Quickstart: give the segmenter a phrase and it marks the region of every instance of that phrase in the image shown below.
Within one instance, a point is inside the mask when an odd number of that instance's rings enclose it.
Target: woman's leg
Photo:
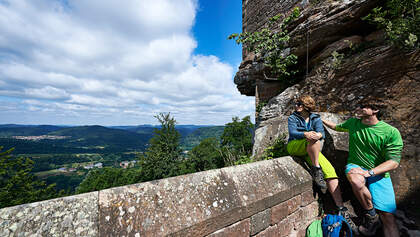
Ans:
[[[313,142],[309,141],[308,142],[306,149],[307,152],[311,160],[313,165],[316,167],[320,167],[319,160],[319,154],[321,149],[321,145],[320,141]]]

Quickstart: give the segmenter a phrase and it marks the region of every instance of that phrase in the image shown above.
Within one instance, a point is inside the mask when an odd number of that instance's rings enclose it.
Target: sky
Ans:
[[[241,1],[236,0],[47,0],[0,0],[0,78],[0,124],[104,125],[124,125],[157,124],[156,114],[170,112],[179,124],[222,125],[231,121],[233,117],[254,116],[254,97],[241,96],[233,82],[233,78],[241,61],[241,47],[231,40],[227,40],[228,34],[241,32]]]

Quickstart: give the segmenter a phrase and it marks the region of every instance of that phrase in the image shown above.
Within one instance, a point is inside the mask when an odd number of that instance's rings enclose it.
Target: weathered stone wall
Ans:
[[[99,215],[98,206],[98,192],[92,192],[90,193],[33,203],[0,209],[0,236],[89,236],[98,236],[98,219]]]
[[[110,189],[74,196],[0,209],[0,236],[149,236],[304,236],[306,226],[318,216],[318,203],[314,197],[311,178],[308,172],[288,157],[214,170]]]
[[[285,0],[281,1],[259,0],[242,0],[242,18],[243,16],[242,28],[243,32],[253,32],[257,30],[262,28],[268,21],[268,19],[279,14],[285,14],[292,10],[296,6],[301,6],[307,1],[297,0]]]

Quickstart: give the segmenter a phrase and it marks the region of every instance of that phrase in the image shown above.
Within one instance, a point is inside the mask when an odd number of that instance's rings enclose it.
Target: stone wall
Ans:
[[[169,236],[304,236],[306,226],[318,216],[318,203],[314,197],[311,178],[308,172],[288,156],[277,159],[208,171],[94,192],[68,197],[0,209],[0,236]]]

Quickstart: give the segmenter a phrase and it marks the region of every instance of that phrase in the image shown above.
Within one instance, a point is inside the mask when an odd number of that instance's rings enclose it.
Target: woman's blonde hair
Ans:
[[[298,102],[302,103],[306,110],[308,110],[310,112],[314,111],[316,106],[315,103],[315,101],[311,96],[307,95],[302,95],[297,99],[297,103]]]

